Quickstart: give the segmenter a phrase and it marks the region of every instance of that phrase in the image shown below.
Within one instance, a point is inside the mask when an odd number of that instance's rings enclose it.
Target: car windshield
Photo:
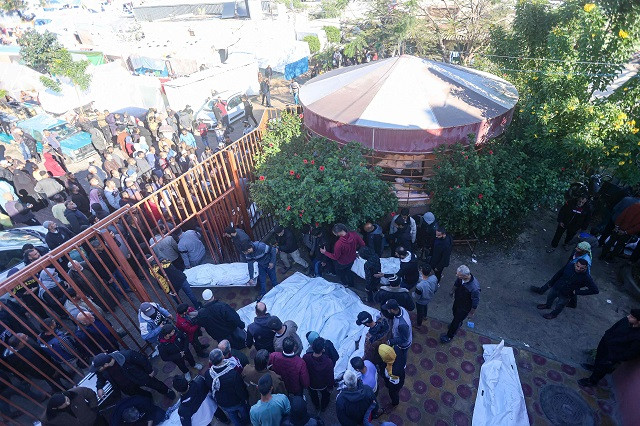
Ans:
[[[47,129],[51,132],[57,134],[58,139],[64,139],[72,135],[77,132],[77,130],[71,126],[67,124],[63,124],[49,129]]]

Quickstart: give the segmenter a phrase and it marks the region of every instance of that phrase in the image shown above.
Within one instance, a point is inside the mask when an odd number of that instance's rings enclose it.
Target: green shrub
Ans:
[[[380,218],[397,209],[397,199],[389,184],[379,178],[380,168],[369,168],[365,156],[367,152],[359,143],[353,142],[343,146],[323,138],[306,139],[301,130],[301,118],[290,114],[283,114],[279,120],[271,124],[262,142],[263,151],[257,160],[256,170],[257,180],[250,185],[250,193],[258,206],[275,217],[283,225],[298,228],[310,223],[330,224],[341,222],[353,227],[361,225],[366,218]]]
[[[336,27],[332,26],[324,26],[323,29],[324,30],[327,37],[327,40],[331,43],[340,43],[341,39],[341,36],[340,29]]]
[[[571,179],[562,168],[557,166],[557,158],[533,155],[524,142],[516,141],[507,143],[494,141],[477,151],[474,146],[455,145],[448,150],[439,147],[437,154],[438,163],[435,167],[435,175],[430,182],[430,187],[434,193],[431,208],[441,224],[445,225],[449,231],[460,236],[470,236],[475,233],[478,237],[485,237],[497,234],[509,235],[519,230],[523,220],[530,211],[541,206],[552,206],[558,202]]]
[[[307,42],[309,46],[310,52],[312,54],[314,54],[320,51],[321,45],[320,47],[320,42],[317,36],[311,35],[307,35],[309,36],[305,36],[303,40]]]

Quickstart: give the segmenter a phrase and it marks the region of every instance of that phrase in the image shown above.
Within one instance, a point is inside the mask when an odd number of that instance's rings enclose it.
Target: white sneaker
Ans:
[[[187,381],[191,381],[191,376],[190,372],[188,372],[184,374],[184,376]]]
[[[159,355],[159,351],[156,346],[156,348],[154,348],[154,352],[151,354],[151,358],[157,357]]]
[[[198,363],[196,364],[195,364],[194,368],[199,371],[202,370],[203,366],[203,365]]]

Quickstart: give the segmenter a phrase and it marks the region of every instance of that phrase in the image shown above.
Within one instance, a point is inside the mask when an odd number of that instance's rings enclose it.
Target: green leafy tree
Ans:
[[[270,213],[282,224],[298,228],[310,223],[331,224],[342,221],[352,227],[358,226],[367,218],[380,218],[397,208],[397,199],[388,184],[379,178],[380,169],[369,167],[365,156],[367,152],[359,143],[354,142],[341,146],[335,142],[322,138],[305,139],[300,117],[284,113],[277,122],[271,124],[262,142],[263,150],[257,161],[256,172],[258,179],[250,187],[251,196],[261,208]]]
[[[510,30],[496,30],[492,37],[492,64],[488,64],[488,69],[502,75],[517,86],[521,97],[512,131],[514,137],[529,140],[545,155],[568,159],[562,166],[580,172],[604,168],[631,184],[640,182],[640,174],[635,160],[640,154],[640,144],[637,78],[630,79],[629,83],[614,90],[608,97],[594,98],[595,93],[606,89],[613,82],[640,42],[640,3],[632,0],[603,0],[597,3],[571,0],[554,9],[541,0],[519,2],[516,9],[516,18]]]
[[[74,61],[70,52],[63,47],[57,40],[56,35],[46,31],[42,34],[32,30],[26,32],[18,39],[18,43],[21,47],[21,56],[26,65],[35,70],[53,77],[65,77],[71,80],[73,84],[84,90],[88,89],[91,81],[90,75],[85,72],[90,62],[86,61]],[[45,86],[53,90],[57,91],[61,90],[59,82],[52,78],[44,76],[41,80]]]
[[[27,5],[24,0],[0,0],[0,11],[7,13],[19,12],[25,9]]]
[[[304,41],[308,43],[311,55],[312,54],[314,54],[320,51],[321,46],[318,37],[313,35],[308,35],[303,38]]]
[[[324,30],[327,37],[327,40],[331,43],[340,43],[341,39],[341,36],[340,29],[336,27],[332,26],[324,26],[323,29]]]
[[[348,0],[322,0],[320,9],[316,16],[317,18],[322,19],[326,19],[339,18],[342,14],[348,4]]]

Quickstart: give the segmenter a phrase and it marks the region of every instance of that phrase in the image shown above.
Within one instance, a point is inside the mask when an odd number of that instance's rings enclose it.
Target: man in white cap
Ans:
[[[202,296],[206,303],[200,308],[194,318],[194,322],[206,330],[209,335],[219,342],[226,339],[230,341],[232,348],[240,350],[246,346],[246,332],[244,331],[245,325],[236,311],[229,305],[221,301],[215,299],[210,289],[203,291]]]

